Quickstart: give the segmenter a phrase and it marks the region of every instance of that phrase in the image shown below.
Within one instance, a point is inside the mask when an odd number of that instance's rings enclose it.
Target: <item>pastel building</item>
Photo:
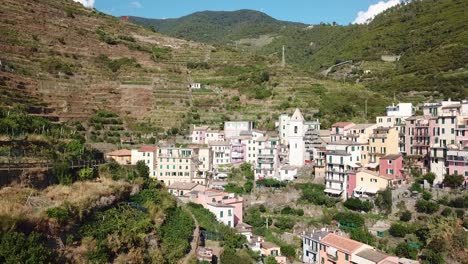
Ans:
[[[304,263],[317,264],[397,264],[402,263],[398,257],[390,256],[377,250],[371,246],[351,239],[344,236],[344,234],[339,231],[334,232],[324,228],[324,229],[313,231],[309,234],[302,234],[303,250],[303,255],[302,260]]]
[[[378,172],[364,169],[361,169],[356,172],[349,173],[349,182],[348,180],[349,188],[347,189],[347,193],[349,197],[360,197],[364,198],[375,197],[378,191],[383,191],[388,187],[392,185],[392,178],[386,175],[382,175]]]
[[[254,167],[255,179],[271,178],[277,176],[280,164],[279,159],[279,139],[276,137],[271,137],[267,135],[256,140],[257,146],[257,159]]]
[[[117,150],[107,153],[106,155],[106,159],[111,159],[121,165],[130,165],[131,163],[132,151],[127,149],[119,149],[121,150]]]
[[[192,141],[192,143],[197,144],[206,144],[206,134],[209,128],[208,126],[195,126],[192,131],[191,137]]]
[[[384,116],[377,116],[376,119],[377,126],[386,127],[394,127],[398,125],[402,124],[405,119],[413,115],[413,107],[411,103],[400,103],[396,105],[394,103],[392,106],[388,106],[386,109],[386,115]]]
[[[224,124],[224,128],[225,138],[228,139],[232,137],[234,137],[239,136],[242,131],[251,131],[253,128],[253,122],[249,121],[226,121]]]
[[[209,189],[203,192],[196,192],[191,194],[190,200],[201,205],[214,213],[219,221],[229,226],[233,227],[238,224],[243,222],[243,198],[232,193],[228,193],[218,190]]]
[[[230,143],[226,141],[209,141],[208,144],[212,152],[213,158],[213,168],[217,169],[221,166],[227,165],[231,164],[231,158],[230,154],[231,152],[230,147]]]
[[[462,149],[452,149],[447,151],[447,158],[448,174],[454,174],[463,175],[465,178],[465,183],[468,183],[468,148],[464,148]]]
[[[207,129],[209,130],[206,131],[204,144],[208,144],[209,142],[220,141],[225,141],[225,135],[223,131]]]
[[[137,149],[132,149],[131,154],[131,163],[132,165],[136,165],[138,161],[143,161],[147,165],[149,169],[150,177],[157,177],[155,168],[156,164],[156,146],[143,146]]]
[[[342,140],[340,141],[332,142],[327,146],[326,161],[325,192],[329,195],[346,199],[348,196],[346,191],[347,189],[348,173],[355,171],[360,167],[361,155],[363,144],[361,143],[350,141]]]
[[[246,137],[238,136],[239,137],[234,137],[230,138],[230,151],[231,163],[234,164],[238,164],[242,163],[246,161],[247,150]]]
[[[380,158],[386,155],[391,154],[399,154],[399,132],[393,127],[378,127],[373,130],[373,134],[370,136],[369,145],[369,149],[368,153],[369,157],[369,164],[379,164]]]
[[[298,172],[298,168],[294,166],[288,165],[284,165],[279,168],[279,173],[277,179],[281,181],[293,181],[297,176]]]
[[[398,181],[402,179],[403,179],[403,156],[400,154],[390,154],[380,158],[380,163],[379,169],[380,175],[382,175],[391,178]]]
[[[169,146],[158,147],[156,158],[158,164],[156,167],[156,173],[158,180],[162,182],[168,186],[176,182],[183,182],[188,183],[192,182],[193,178],[196,178],[196,175],[198,167],[198,158],[195,154],[193,149],[187,148],[180,148]]]
[[[333,142],[344,140],[349,133],[350,133],[350,129],[355,126],[355,124],[351,122],[340,122],[333,124],[330,130],[330,141]]]

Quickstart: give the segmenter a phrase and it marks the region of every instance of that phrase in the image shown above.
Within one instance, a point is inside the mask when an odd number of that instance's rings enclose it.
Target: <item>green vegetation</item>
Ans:
[[[440,206],[439,205],[438,203],[430,201],[424,200],[418,200],[415,205],[418,212],[429,214],[432,214],[438,211]]]
[[[351,212],[340,212],[336,214],[335,214],[333,218],[335,220],[339,222],[340,224],[340,228],[345,230],[349,228],[353,229],[356,228],[360,228],[364,226],[364,219],[360,214]]]
[[[289,207],[291,206],[286,206],[281,210],[281,214],[286,215],[294,215],[303,216],[304,214],[304,210],[302,209],[296,209]]]
[[[287,183],[285,182],[270,178],[264,178],[266,179],[262,179],[258,180],[255,182],[257,186],[267,187],[272,188],[281,188],[286,187]]]
[[[412,213],[411,212],[406,210],[406,211],[403,212],[400,216],[400,221],[407,222],[409,222],[410,221],[412,217]]]
[[[162,252],[164,257],[168,263],[175,263],[187,253],[190,249],[190,242],[194,226],[193,220],[189,214],[185,212],[180,208],[171,208],[168,213],[165,223],[161,227]]]
[[[356,198],[349,198],[342,204],[349,209],[356,211],[360,211],[369,212],[373,207],[373,206],[372,202],[368,201],[361,201],[360,199]]]
[[[323,185],[315,184],[304,184],[297,186],[300,188],[301,192],[301,196],[299,200],[299,201],[308,203],[312,203],[318,205],[323,205],[327,207],[333,207],[338,201],[337,199],[331,198],[325,195],[324,191],[325,187]]]
[[[37,233],[33,233],[26,235],[23,233],[9,231],[11,232],[0,232],[0,262],[5,264],[28,263],[49,263],[53,261],[52,253],[45,245],[41,240],[41,236]]]
[[[168,47],[158,47],[156,46],[152,48],[152,57],[155,62],[164,61],[162,60],[167,60],[171,59],[172,55],[171,54],[171,49]]]
[[[451,188],[457,188],[461,186],[464,180],[464,179],[463,175],[454,174],[452,175],[446,174],[443,181],[443,184]]]
[[[136,61],[134,58],[127,58],[125,57],[117,59],[111,59],[105,55],[101,54],[96,59],[97,62],[103,65],[113,72],[113,73],[118,72],[121,68],[126,67],[141,67]]]
[[[51,208],[46,211],[48,217],[53,218],[60,222],[67,222],[65,221],[69,220],[70,216],[68,209],[63,207],[54,207],[56,208]]]
[[[110,45],[117,45],[118,43],[118,41],[112,36],[108,34],[108,33],[101,29],[97,29],[96,32],[97,35],[98,33],[99,38],[101,41]]]
[[[406,237],[404,236],[411,232],[412,232],[412,227],[407,224],[397,222],[393,224],[392,224],[389,230],[389,232],[392,236],[397,237]]]
[[[392,207],[392,193],[390,189],[386,189],[386,190],[377,192],[377,196],[375,201],[375,205],[382,211],[388,214],[391,213]]]

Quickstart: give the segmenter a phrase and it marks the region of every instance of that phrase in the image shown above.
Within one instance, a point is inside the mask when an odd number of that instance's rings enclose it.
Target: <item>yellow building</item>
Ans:
[[[391,178],[381,175],[377,171],[364,170],[360,170],[355,174],[355,187],[352,183],[352,179],[350,179],[350,188],[354,187],[353,197],[364,197],[375,196],[378,191],[384,190],[391,185]],[[354,175],[350,175],[352,178]]]
[[[355,142],[362,143],[361,150],[360,164],[365,165],[369,163],[369,156],[368,152],[369,146],[369,140],[374,131],[377,127],[377,125],[375,124],[356,124],[356,125],[350,128],[347,136],[347,140],[353,141]]]
[[[368,167],[375,169],[379,163],[381,157],[391,154],[399,154],[399,134],[396,128],[392,127],[379,127],[374,129],[372,135],[370,136],[368,153],[369,157],[369,163]]]

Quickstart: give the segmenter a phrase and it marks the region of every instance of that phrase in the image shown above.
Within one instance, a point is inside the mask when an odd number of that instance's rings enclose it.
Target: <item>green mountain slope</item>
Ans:
[[[244,38],[254,38],[263,35],[276,33],[286,28],[304,27],[305,25],[298,23],[279,21],[261,12],[250,10],[239,10],[234,12],[220,11],[208,11],[198,12],[176,19],[149,19],[138,17],[129,17],[129,21],[144,26],[152,26],[159,32],[175,37],[202,42],[211,43],[226,43]]]
[[[468,36],[467,32],[468,20],[468,1],[460,0],[418,0],[396,6],[379,15],[369,25],[354,25],[342,26],[325,24],[310,26],[289,23],[285,26],[277,23],[266,15],[256,15],[261,21],[244,18],[241,22],[233,23],[233,18],[248,11],[228,12],[201,12],[178,19],[159,20],[153,24],[157,30],[175,36],[211,43],[222,43],[232,45],[232,40],[254,38],[267,34],[272,38],[254,51],[280,59],[282,46],[286,46],[286,62],[314,73],[321,72],[337,63],[352,59],[353,63],[334,68],[327,77],[343,80],[362,82],[369,88],[388,95],[399,94],[409,100],[425,98],[468,98],[468,79]],[[380,59],[382,55],[399,55],[401,59],[396,62],[384,62]],[[149,20],[131,18],[132,22],[149,25]],[[240,42],[239,50],[249,50],[251,43],[244,45]],[[256,14],[251,10],[248,14]]]

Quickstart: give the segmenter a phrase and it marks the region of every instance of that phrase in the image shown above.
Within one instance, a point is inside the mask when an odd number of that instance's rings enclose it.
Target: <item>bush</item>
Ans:
[[[375,243],[375,237],[365,228],[354,228],[356,229],[352,229],[351,232],[350,238],[357,241],[373,246]]]
[[[190,69],[208,69],[210,68],[208,63],[206,62],[188,62],[187,64],[187,68]]]
[[[468,208],[468,195],[463,195],[465,196],[460,196],[453,199],[449,201],[448,205],[452,207],[459,208]]]
[[[387,213],[387,214],[391,213],[392,207],[392,193],[390,189],[386,189],[386,190],[377,192],[377,196],[375,202],[376,206],[381,210]]]
[[[429,201],[431,198],[432,200],[432,195],[431,193],[427,191],[423,191],[422,196],[422,197],[424,200]]]
[[[301,195],[299,199],[301,201],[310,203],[318,205],[323,205],[327,207],[333,207],[338,201],[338,199],[328,197],[324,192],[325,187],[323,185],[315,184],[302,184],[304,185],[300,185],[301,193]]]
[[[172,51],[170,48],[166,47],[156,47],[156,46],[152,48],[152,57],[155,62],[158,62],[163,60],[167,60],[171,59],[172,55]]]
[[[290,245],[282,245],[280,248],[281,253],[282,255],[287,257],[288,258],[295,258],[296,254],[296,250],[295,250],[294,246]]]
[[[405,237],[405,235],[409,233],[410,229],[407,225],[400,223],[397,222],[397,223],[392,224],[389,230],[389,232],[392,236],[397,237]]]
[[[53,167],[53,170],[52,170],[60,185],[70,185],[72,182],[73,181],[71,176],[70,173],[68,165],[66,162],[62,161],[63,162],[56,162]]]
[[[41,238],[39,234],[33,232],[29,235],[25,235],[24,233],[16,232],[8,231],[10,232],[0,232],[0,263],[12,264],[21,263],[52,263],[52,252],[41,242]]]
[[[262,203],[259,207],[259,211],[263,213],[267,212],[266,211],[266,208]]]
[[[350,212],[339,212],[332,218],[335,220],[339,222],[340,223],[340,227],[341,229],[341,225],[348,227],[359,228],[364,226],[364,218],[360,215],[356,213]]]
[[[119,39],[131,42],[135,42],[135,38],[131,36],[125,35],[119,35]]]
[[[136,171],[139,177],[146,179],[149,178],[150,171],[148,166],[146,165],[145,161],[141,160],[136,163]]]
[[[295,222],[294,220],[287,217],[282,217],[280,218],[279,218],[274,221],[274,225],[278,228],[284,231],[285,230],[289,230],[293,228],[295,224]]]
[[[448,208],[444,208],[446,209],[442,210],[441,215],[445,217],[451,216],[453,213],[452,209]]]
[[[402,257],[412,259],[417,259],[418,250],[409,246],[407,243],[403,242],[401,243],[399,243],[395,249],[395,253],[398,257]]]
[[[425,180],[432,185],[436,177],[436,176],[433,172],[430,172],[426,173],[423,177],[424,181]]]
[[[361,201],[360,199],[356,198],[349,198],[342,204],[346,207],[352,210],[357,211],[363,211],[368,212],[373,208],[373,204],[371,202],[367,201]]]
[[[430,214],[437,212],[439,209],[439,204],[435,202],[423,200],[418,200],[416,203],[416,210],[421,213],[425,213]]]
[[[93,168],[81,168],[79,172],[79,179],[83,181],[92,179],[94,172]]]
[[[118,41],[116,40],[107,33],[104,31],[100,29],[97,29],[96,32],[98,34],[99,38],[101,41],[106,43],[110,45],[114,45],[118,44]]]
[[[268,187],[279,188],[284,187],[288,184],[285,182],[279,181],[275,179],[269,178],[265,178],[267,179],[261,179],[256,181],[257,186],[261,186]]]
[[[166,219],[165,223],[160,227],[161,234],[162,246],[162,250],[164,258],[170,263],[175,263],[185,255],[190,249],[190,245],[189,241],[191,240],[194,224],[193,220],[189,214],[185,212],[180,208],[171,208],[168,213]]]
[[[457,188],[461,186],[463,184],[464,180],[464,176],[462,175],[455,174],[451,175],[447,174],[449,175],[446,175],[443,181],[443,184],[451,188]]]
[[[65,208],[61,207],[55,207],[47,210],[46,212],[48,216],[48,217],[53,218],[60,222],[66,222],[70,217],[69,211]]]
[[[455,212],[456,214],[459,219],[463,219],[465,213],[463,209],[456,209]]]
[[[412,213],[409,211],[405,211],[401,214],[400,219],[400,221],[407,222],[409,222],[410,221],[412,217]]]

